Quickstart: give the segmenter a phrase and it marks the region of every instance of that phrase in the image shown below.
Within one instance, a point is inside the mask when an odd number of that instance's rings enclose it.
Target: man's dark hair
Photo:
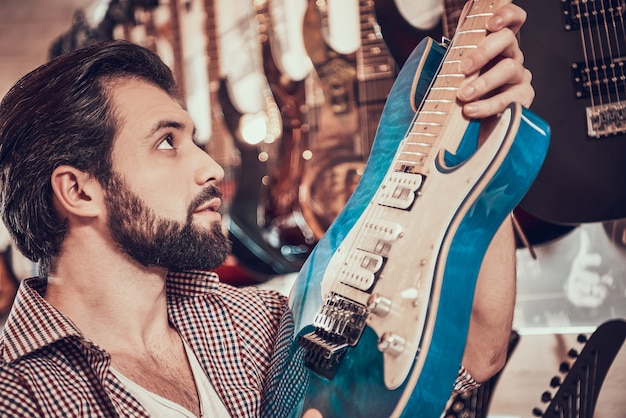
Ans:
[[[125,41],[107,41],[62,55],[36,69],[20,79],[5,96],[0,105],[0,204],[2,219],[20,251],[31,260],[39,263],[40,275],[47,275],[54,258],[59,252],[66,230],[65,220],[59,218],[52,204],[51,174],[60,165],[72,166],[91,175],[103,185],[107,185],[111,176],[111,154],[117,124],[108,86],[115,80],[130,78],[143,80],[161,88],[173,97],[176,93],[174,79],[170,70],[156,54],[138,45]]]

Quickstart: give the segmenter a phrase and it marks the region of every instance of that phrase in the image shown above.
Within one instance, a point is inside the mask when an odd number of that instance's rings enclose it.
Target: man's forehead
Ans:
[[[126,79],[115,84],[111,89],[111,97],[116,117],[122,128],[128,124],[133,124],[137,128],[147,129],[146,134],[159,128],[168,127],[175,129],[185,129],[193,125],[188,114],[177,99],[171,96],[164,90],[146,81],[134,79]]]

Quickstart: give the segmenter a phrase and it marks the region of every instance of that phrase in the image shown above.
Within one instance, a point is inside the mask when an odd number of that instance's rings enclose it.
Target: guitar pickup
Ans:
[[[600,58],[594,61],[584,62],[575,62],[571,64],[571,72],[573,85],[573,89],[576,98],[583,99],[600,95],[620,95],[626,87],[626,79],[615,75],[623,74],[626,64],[626,56],[608,57]]]
[[[373,287],[385,260],[382,256],[364,251],[357,248],[350,256],[345,266],[341,271],[339,277],[340,281],[345,284],[365,292],[369,291]]]
[[[381,188],[382,194],[378,204],[405,210],[410,209],[415,199],[417,192],[422,184],[423,176],[419,174],[406,172],[401,172],[395,171],[386,178]]]

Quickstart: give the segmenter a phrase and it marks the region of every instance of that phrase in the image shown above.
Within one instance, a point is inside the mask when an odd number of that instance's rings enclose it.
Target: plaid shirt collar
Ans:
[[[1,346],[0,359],[8,364],[28,354],[62,339],[77,339],[87,343],[82,334],[72,321],[44,299],[44,295],[47,287],[47,278],[36,277],[23,280],[18,290],[11,313],[4,326],[0,337],[5,342]],[[168,308],[170,312],[176,300],[191,298],[216,291],[219,285],[219,278],[215,273],[203,271],[193,271],[189,272],[173,273],[168,274],[167,288],[168,296]]]

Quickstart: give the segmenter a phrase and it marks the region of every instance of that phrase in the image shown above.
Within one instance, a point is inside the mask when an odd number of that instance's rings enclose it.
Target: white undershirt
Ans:
[[[141,404],[147,411],[152,418],[196,418],[193,413],[180,405],[144,388],[126,377],[116,370],[112,368],[113,372],[120,381],[125,385],[127,389]],[[230,416],[225,407],[194,354],[187,344],[183,344],[192,370],[197,391],[200,401],[200,417],[206,417],[225,418]]]

